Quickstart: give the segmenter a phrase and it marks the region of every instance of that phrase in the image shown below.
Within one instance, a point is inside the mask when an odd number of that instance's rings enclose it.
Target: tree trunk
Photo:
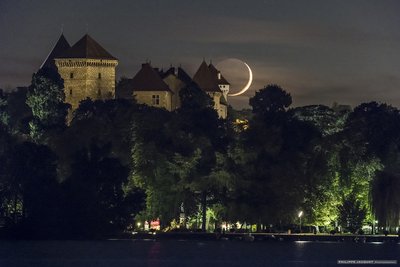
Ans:
[[[201,202],[202,208],[202,228],[201,228],[204,233],[206,230],[206,207],[207,209],[206,204],[206,198],[207,196],[206,191],[203,191],[202,194]]]
[[[13,209],[13,220],[16,225],[17,221],[17,194],[14,194],[14,198]]]
[[[257,232],[261,232],[262,228],[261,220],[260,219],[256,225],[256,230]]]

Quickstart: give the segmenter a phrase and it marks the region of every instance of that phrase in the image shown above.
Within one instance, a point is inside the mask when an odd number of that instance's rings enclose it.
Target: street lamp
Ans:
[[[300,211],[298,214],[299,219],[300,223],[299,227],[300,225],[300,234],[302,232],[301,227],[301,218],[303,214],[303,211]]]

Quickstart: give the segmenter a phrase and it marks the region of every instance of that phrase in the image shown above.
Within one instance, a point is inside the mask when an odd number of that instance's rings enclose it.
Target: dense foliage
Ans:
[[[32,83],[28,90],[22,88],[13,92],[0,92],[0,212],[2,233],[15,237],[96,237],[120,233],[132,228],[143,228],[144,222],[159,220],[162,228],[186,228],[208,230],[224,227],[254,227],[258,230],[299,230],[299,218],[307,230],[320,231],[337,230],[356,233],[364,226],[378,225],[392,231],[399,226],[400,210],[399,190],[400,186],[400,118],[399,109],[374,102],[361,104],[353,110],[319,105],[293,108],[291,96],[277,85],[270,85],[258,91],[250,100],[251,110],[236,111],[230,108],[228,119],[219,119],[211,98],[193,83],[180,91],[182,107],[172,112],[139,104],[126,100],[93,101],[89,99],[83,101],[74,113],[70,112],[67,126],[68,105],[64,104],[63,81],[50,72],[42,70],[33,76]]]

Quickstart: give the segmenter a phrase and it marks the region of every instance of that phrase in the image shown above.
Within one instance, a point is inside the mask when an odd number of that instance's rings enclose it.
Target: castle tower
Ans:
[[[228,105],[220,86],[220,85],[224,85],[218,81],[218,72],[212,64],[208,66],[204,60],[193,77],[193,81],[213,99],[214,103],[214,108],[217,112],[220,118],[227,118],[227,107]],[[229,86],[228,89],[229,91]]]
[[[210,63],[209,66],[208,66],[214,77],[217,77],[217,83],[224,96],[226,102],[227,102],[230,85],[230,84],[223,76],[220,71],[216,69],[214,65]]]
[[[94,100],[98,100],[113,99],[115,95],[115,69],[118,64],[118,60],[109,53],[99,44],[87,34],[69,49],[65,51],[62,55],[55,58],[55,63],[61,76],[64,81],[64,88],[67,103],[71,104],[73,111],[79,106],[79,102],[87,98]]]

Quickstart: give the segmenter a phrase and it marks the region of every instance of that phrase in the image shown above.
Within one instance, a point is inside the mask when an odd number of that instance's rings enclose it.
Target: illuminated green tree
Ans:
[[[361,230],[364,221],[366,217],[366,213],[367,213],[366,209],[363,205],[357,198],[354,194],[351,194],[345,198],[342,204],[338,207],[339,213],[339,223],[348,231],[352,233],[357,233],[357,231]]]
[[[26,103],[32,109],[33,118],[30,123],[31,137],[36,142],[44,141],[47,137],[44,135],[49,134],[49,131],[55,131],[64,129],[66,125],[66,118],[69,106],[69,105],[65,103],[65,98],[63,81],[59,75],[48,69],[44,70],[42,69],[33,75],[31,84],[28,93]]]
[[[235,187],[228,210],[232,220],[239,220],[253,223],[276,224],[292,223],[295,215],[304,205],[311,195],[322,191],[323,184],[318,179],[325,174],[327,168],[325,157],[319,146],[321,136],[317,129],[309,123],[301,121],[293,117],[291,113],[286,111],[291,101],[290,95],[277,86],[269,86],[256,93],[249,103],[253,106],[254,117],[249,121],[249,128],[240,134],[239,142],[234,146],[230,154],[236,165],[234,172],[236,177]]]
[[[135,114],[133,118],[132,131],[133,138],[132,153],[132,186],[137,186],[145,192],[146,196],[146,209],[143,215],[146,219],[160,219],[162,226],[166,226],[169,222],[177,216],[179,207],[183,199],[182,198],[178,180],[169,170],[170,161],[174,158],[173,140],[172,132],[169,127],[173,115],[165,110],[143,106],[141,111]]]
[[[390,171],[396,169],[399,153],[398,149],[400,130],[400,117],[397,109],[385,104],[379,104],[375,102],[361,104],[350,113],[345,125],[342,135],[341,149],[339,154],[340,160],[340,165],[341,185],[344,197],[350,194],[354,194],[356,198],[367,211],[367,217],[370,222],[374,219],[371,211],[370,192],[372,184],[375,184],[376,174],[381,170]]]
[[[207,205],[217,202],[216,197],[222,186],[216,186],[223,177],[222,170],[216,167],[228,142],[225,132],[225,126],[222,120],[219,120],[216,112],[213,108],[212,99],[197,86],[193,85],[181,90],[180,94],[182,105],[176,112],[170,113],[161,109],[145,108],[135,116],[133,123],[133,176],[135,183],[146,191],[147,216],[153,219],[160,218],[164,226],[172,220],[178,218],[180,205],[184,206],[186,215],[194,215],[198,210],[198,205],[201,205],[202,227],[205,231],[205,220]]]

